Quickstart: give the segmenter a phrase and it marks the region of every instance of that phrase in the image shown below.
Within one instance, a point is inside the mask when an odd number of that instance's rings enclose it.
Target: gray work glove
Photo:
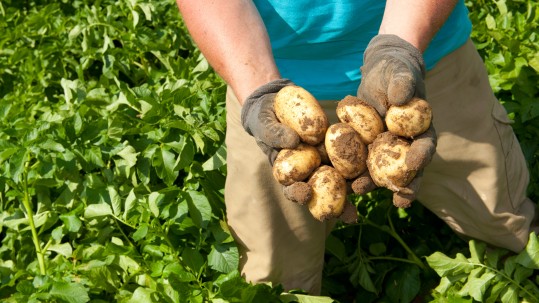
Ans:
[[[376,109],[383,118],[390,105],[402,105],[409,101],[414,97],[425,99],[425,86],[424,82],[425,74],[425,65],[421,52],[411,44],[395,35],[378,35],[373,38],[365,50],[363,66],[361,68],[362,78],[361,83],[358,89],[357,96],[368,103]]]
[[[285,148],[294,148],[298,146],[300,142],[299,135],[289,127],[279,122],[275,114],[274,107],[274,99],[277,92],[286,86],[295,84],[291,81],[286,79],[279,79],[268,83],[260,87],[247,97],[243,105],[241,112],[241,122],[244,128],[249,134],[255,138],[257,144],[268,157],[272,165],[280,149]]]
[[[361,68],[362,80],[357,92],[358,97],[373,106],[384,118],[387,110],[391,105],[404,105],[414,97],[425,99],[426,95],[424,79],[426,72],[424,61],[421,52],[411,44],[395,35],[378,35],[371,40],[364,54],[364,63]],[[434,128],[431,123],[429,130],[414,139],[411,144],[411,148],[406,157],[406,164],[410,168],[418,171],[416,178],[408,185],[393,193],[393,203],[399,207],[408,207],[415,198],[419,189],[422,172],[431,160],[436,148],[437,138]],[[373,190],[376,186],[367,172],[355,180],[352,184],[353,191],[358,194],[364,194]]]
[[[299,135],[289,127],[279,122],[274,111],[274,97],[283,87],[295,84],[291,81],[286,79],[278,79],[261,86],[248,96],[243,105],[241,113],[241,122],[247,133],[254,137],[256,142],[261,149],[268,157],[270,164],[272,165],[280,149],[287,148],[293,149],[299,145],[300,141]],[[288,186],[283,186],[283,191],[286,198],[299,204],[304,204],[311,199],[312,193],[311,187],[306,182],[297,182]]]

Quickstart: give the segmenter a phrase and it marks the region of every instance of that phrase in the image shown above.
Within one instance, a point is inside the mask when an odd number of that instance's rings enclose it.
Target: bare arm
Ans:
[[[435,1],[431,0],[387,0],[385,12],[379,32],[381,34],[392,34],[396,35],[412,44],[422,52],[424,52],[431,40],[447,19],[458,1],[454,0]]]
[[[266,29],[257,10],[252,1],[240,0],[229,0],[225,1],[213,0],[177,0],[177,4],[188,29],[195,42],[210,64],[215,70],[231,87],[242,104],[248,95],[261,85],[281,77],[274,61],[268,36]]]

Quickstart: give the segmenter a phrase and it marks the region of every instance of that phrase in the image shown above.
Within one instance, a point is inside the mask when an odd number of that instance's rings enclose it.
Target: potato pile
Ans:
[[[367,161],[368,170],[373,181],[377,186],[388,188],[394,192],[398,192],[411,183],[418,171],[407,166],[406,161],[407,156],[414,138],[422,134],[428,130],[431,124],[432,118],[432,111],[430,105],[424,100],[418,98],[414,98],[407,104],[400,106],[391,106],[387,111],[385,119],[387,130],[377,136],[375,140],[369,146],[369,151]],[[409,207],[412,201],[402,199],[394,200],[395,205],[402,208]]]
[[[313,217],[321,221],[339,217],[343,214],[345,208],[347,191],[346,182],[344,178],[335,168],[328,164],[330,155],[326,153],[324,144],[329,126],[327,116],[318,102],[309,92],[298,86],[287,86],[278,92],[274,101],[274,107],[276,115],[280,122],[294,129],[298,134],[301,140],[300,145],[295,149],[282,149],[277,156],[273,164],[273,176],[281,184],[287,186],[286,191],[297,191],[292,195],[299,204],[306,204]],[[309,185],[312,191],[305,190],[305,183]],[[301,197],[302,192],[305,196]]]
[[[407,168],[405,160],[407,151],[410,147],[410,140],[429,129],[432,117],[430,106],[423,100],[415,99],[404,107],[391,106],[388,110],[384,121],[374,108],[356,97],[347,96],[338,103],[337,108],[338,123],[331,125],[318,101],[306,90],[298,86],[287,86],[277,93],[274,103],[275,112],[279,121],[295,130],[301,139],[300,145],[294,149],[281,149],[273,164],[273,175],[278,182],[286,186],[285,195],[294,197],[294,201],[307,206],[314,218],[323,221],[333,218],[340,218],[346,222],[353,222],[358,218],[355,208],[347,199],[347,183],[369,174],[376,186],[386,187],[394,192],[405,186],[415,177],[416,172]]]

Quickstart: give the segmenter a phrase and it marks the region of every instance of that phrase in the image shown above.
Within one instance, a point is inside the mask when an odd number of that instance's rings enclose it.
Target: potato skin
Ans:
[[[432,109],[428,102],[419,98],[414,98],[409,102],[400,106],[391,106],[388,110],[386,114],[385,120],[388,130],[394,134],[408,138],[412,138],[425,132],[430,126],[432,119]]]
[[[343,212],[344,206],[346,202],[346,198],[347,192],[345,179],[331,166],[323,165],[314,171],[307,183],[312,187],[312,196],[307,205],[309,210],[315,219],[321,221],[325,221],[329,219],[339,217]]]
[[[382,133],[385,129],[385,127],[382,119],[376,110],[371,106],[357,97],[348,95],[339,102],[336,109],[338,118],[341,122],[350,124],[359,134],[363,142],[368,145],[373,142],[378,134]]]
[[[353,179],[366,171],[367,167],[366,163],[367,155],[367,147],[362,141],[360,136],[353,128],[353,127],[345,123],[337,123],[330,126],[326,134],[325,143],[327,154],[334,168],[346,179]]]
[[[368,169],[371,177],[376,185],[387,188],[395,192],[408,185],[416,175],[417,171],[408,168],[405,161],[407,153],[410,148],[410,142],[389,132],[384,132],[378,136],[374,142],[368,147],[369,151],[367,162]]]
[[[273,164],[272,172],[274,177],[280,184],[288,186],[296,182],[302,181],[308,178],[311,173],[321,164],[321,159],[316,147],[301,143],[296,149],[284,149],[280,150]]]
[[[277,117],[280,122],[290,127],[297,132],[301,140],[306,143],[313,146],[318,144],[324,140],[325,133],[329,125],[328,118],[317,100],[306,90],[298,86],[286,86],[276,94],[274,102],[274,109]]]

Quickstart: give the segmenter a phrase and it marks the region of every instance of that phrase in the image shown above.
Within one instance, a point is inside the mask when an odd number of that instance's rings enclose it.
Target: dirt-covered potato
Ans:
[[[345,180],[332,166],[322,165],[313,172],[307,182],[312,187],[312,198],[308,201],[307,206],[313,217],[320,221],[325,221],[329,219],[339,217],[343,212],[346,201],[347,189]]]
[[[412,138],[421,134],[429,128],[432,120],[432,110],[428,102],[422,99],[414,98],[409,102],[400,106],[391,106],[387,111],[385,119],[388,130],[394,134],[408,138]]]
[[[408,185],[416,175],[418,171],[409,169],[406,164],[406,156],[410,148],[410,142],[389,132],[384,132],[378,136],[374,142],[368,147],[369,151],[367,161],[368,170],[372,179],[376,185],[387,188],[395,192],[400,190],[400,188]]]
[[[341,122],[350,124],[359,134],[363,142],[368,145],[373,142],[377,135],[384,131],[384,124],[382,119],[376,110],[371,106],[365,102],[354,96],[347,96],[338,103],[336,111],[338,117]]]
[[[290,127],[297,132],[302,142],[315,146],[324,140],[325,133],[329,125],[328,118],[317,100],[306,90],[298,86],[286,86],[277,93],[274,102],[274,107],[276,115],[280,122]]]
[[[334,168],[346,179],[353,179],[366,171],[367,147],[362,141],[360,136],[348,123],[337,123],[330,126],[326,134],[325,145],[328,156]]]
[[[311,173],[321,164],[321,159],[316,147],[301,143],[296,149],[284,149],[280,150],[273,164],[273,175],[276,180],[283,185],[290,185],[296,182],[302,181],[308,178]]]

